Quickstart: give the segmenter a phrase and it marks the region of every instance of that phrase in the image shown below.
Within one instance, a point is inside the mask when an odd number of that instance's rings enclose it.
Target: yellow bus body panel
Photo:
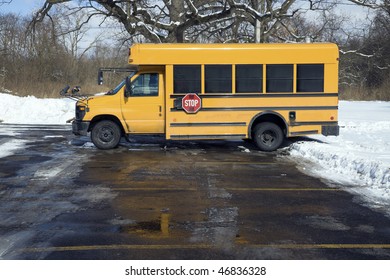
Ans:
[[[302,63],[306,64],[313,63],[336,63],[335,59],[338,58],[338,49],[337,45],[329,43],[318,43],[314,44],[136,44],[131,47],[130,52],[129,63],[137,65],[169,65],[192,64],[287,64]]]

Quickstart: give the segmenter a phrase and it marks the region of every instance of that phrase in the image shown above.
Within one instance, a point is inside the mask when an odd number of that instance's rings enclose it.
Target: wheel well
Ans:
[[[265,122],[269,122],[274,123],[279,126],[282,130],[284,135],[287,135],[287,125],[284,119],[280,114],[273,112],[264,112],[255,116],[250,123],[249,128],[248,134],[252,140],[253,136],[253,129],[260,123]]]
[[[126,134],[121,123],[118,118],[112,115],[98,115],[100,116],[96,116],[91,120],[90,125],[88,131],[91,131],[96,124],[100,121],[105,120],[109,120],[114,122],[118,125],[121,130],[122,135]]]

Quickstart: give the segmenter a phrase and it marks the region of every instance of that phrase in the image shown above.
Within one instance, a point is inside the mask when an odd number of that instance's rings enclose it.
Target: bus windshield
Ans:
[[[124,86],[126,82],[126,78],[124,79],[114,88],[108,91],[105,95],[114,95]],[[133,71],[135,72],[131,72],[131,74],[129,76],[130,78],[137,72]]]

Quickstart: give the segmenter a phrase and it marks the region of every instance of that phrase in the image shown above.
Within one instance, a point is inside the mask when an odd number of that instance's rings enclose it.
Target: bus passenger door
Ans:
[[[126,123],[129,133],[148,133],[152,134],[157,133],[165,133],[164,91],[163,78],[163,73],[142,73],[137,76],[134,76],[131,83],[131,89],[128,94],[124,97],[124,101],[122,104],[122,116]]]

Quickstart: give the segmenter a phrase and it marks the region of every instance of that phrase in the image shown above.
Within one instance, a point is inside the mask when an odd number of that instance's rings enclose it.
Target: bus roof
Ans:
[[[274,64],[315,63],[337,63],[339,54],[337,45],[332,43],[307,43],[301,44],[295,43],[269,44],[264,44],[135,44],[130,48],[129,63],[137,65],[167,65],[190,64]]]

